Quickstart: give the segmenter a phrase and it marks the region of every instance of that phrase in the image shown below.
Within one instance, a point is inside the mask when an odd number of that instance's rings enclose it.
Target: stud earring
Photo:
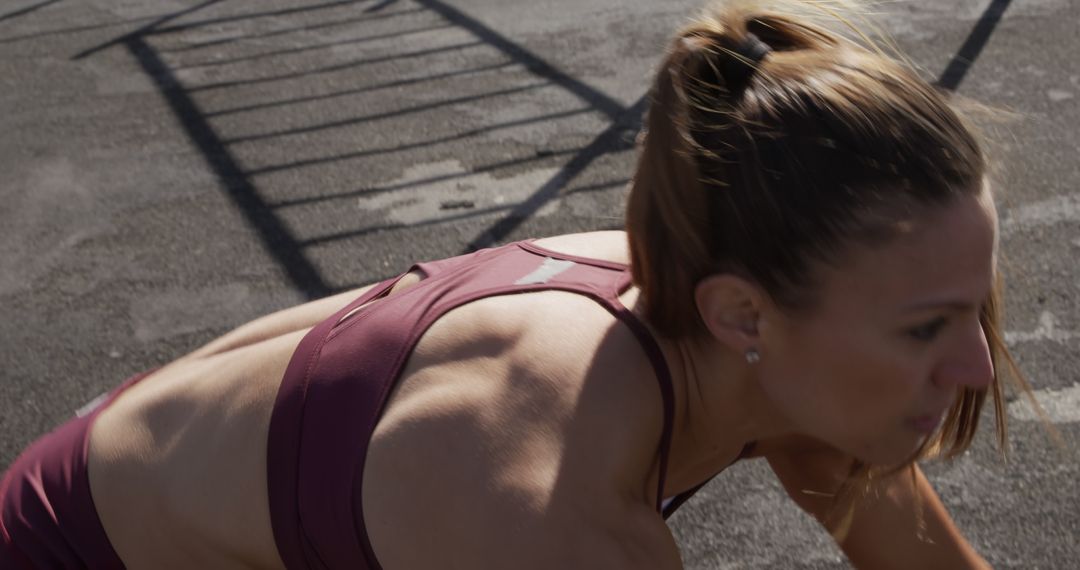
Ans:
[[[761,360],[761,356],[759,351],[755,348],[749,348],[745,353],[745,357],[746,361],[750,364],[756,364]]]

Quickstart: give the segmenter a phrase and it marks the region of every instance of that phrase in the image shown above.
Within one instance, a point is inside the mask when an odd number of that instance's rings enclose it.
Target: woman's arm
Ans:
[[[916,464],[914,475],[906,470],[878,482],[874,491],[856,507],[848,534],[839,545],[855,567],[881,569],[902,568],[939,569],[988,569],[989,565],[962,536],[923,473]],[[792,438],[763,453],[787,492],[800,507],[824,524],[831,504],[830,494],[838,490],[847,473],[851,458],[837,451],[810,439]],[[919,507],[921,502],[923,529],[919,529]]]
[[[285,334],[312,327],[335,313],[365,293],[377,283],[289,308],[258,318],[231,331],[183,357],[179,360],[200,359],[250,345]],[[424,275],[418,271],[414,271],[405,275],[394,285],[389,294],[395,293],[420,281]]]
[[[988,569],[989,565],[971,546],[959,532],[940,499],[919,467],[914,465],[914,482],[909,471],[892,476],[882,487],[877,497],[869,497],[862,508],[857,508],[850,532],[841,546],[853,564],[860,568],[899,568]],[[916,510],[920,501],[922,506],[922,520],[923,528],[920,532]]]

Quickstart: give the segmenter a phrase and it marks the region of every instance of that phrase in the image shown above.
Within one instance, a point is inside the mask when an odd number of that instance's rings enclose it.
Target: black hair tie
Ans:
[[[732,54],[727,60],[724,69],[724,78],[730,90],[741,89],[753,74],[757,66],[768,53],[772,51],[770,47],[753,33],[747,32],[742,41],[731,50]]]

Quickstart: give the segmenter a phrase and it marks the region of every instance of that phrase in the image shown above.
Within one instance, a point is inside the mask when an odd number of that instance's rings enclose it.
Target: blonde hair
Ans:
[[[897,216],[915,214],[982,191],[989,161],[974,128],[950,102],[950,96],[927,83],[901,56],[888,54],[851,23],[841,2],[771,2],[767,5],[744,1],[715,5],[676,35],[656,75],[626,216],[633,274],[649,321],[663,336],[681,338],[705,333],[692,294],[698,281],[711,274],[732,271],[760,285],[783,307],[795,311],[814,307],[815,270],[820,264],[837,263],[851,243],[878,244],[891,240]],[[981,320],[994,364],[995,378],[988,390],[963,389],[937,434],[901,468],[885,468],[853,462],[850,475],[836,497],[828,526],[842,539],[856,502],[878,477],[897,472],[930,455],[957,456],[970,446],[988,393],[994,404],[999,444],[1006,449],[1006,419],[1001,378],[1008,376],[1021,391],[1032,393],[1009,354],[1001,333],[1001,279],[982,307]],[[759,59],[746,56],[746,46],[760,40],[771,50]],[[844,34],[821,23],[822,19],[848,26]]]

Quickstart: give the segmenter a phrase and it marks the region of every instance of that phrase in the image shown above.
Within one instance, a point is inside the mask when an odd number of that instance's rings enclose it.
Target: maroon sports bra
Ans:
[[[362,514],[362,476],[368,445],[389,394],[414,347],[427,328],[448,311],[480,298],[547,290],[561,290],[588,296],[609,311],[635,334],[655,369],[664,408],[663,432],[659,446],[660,469],[656,509],[667,518],[699,488],[662,501],[672,431],[673,393],[670,373],[658,344],[643,323],[619,302],[618,295],[631,285],[630,273],[625,265],[548,251],[529,242],[520,242],[444,260],[417,264],[409,270],[420,270],[426,277],[417,284],[377,303],[366,304],[385,295],[400,277],[383,281],[307,333],[292,357],[277,396],[269,430],[267,476],[272,527],[281,558],[289,570],[335,568],[381,570],[367,536]]]

